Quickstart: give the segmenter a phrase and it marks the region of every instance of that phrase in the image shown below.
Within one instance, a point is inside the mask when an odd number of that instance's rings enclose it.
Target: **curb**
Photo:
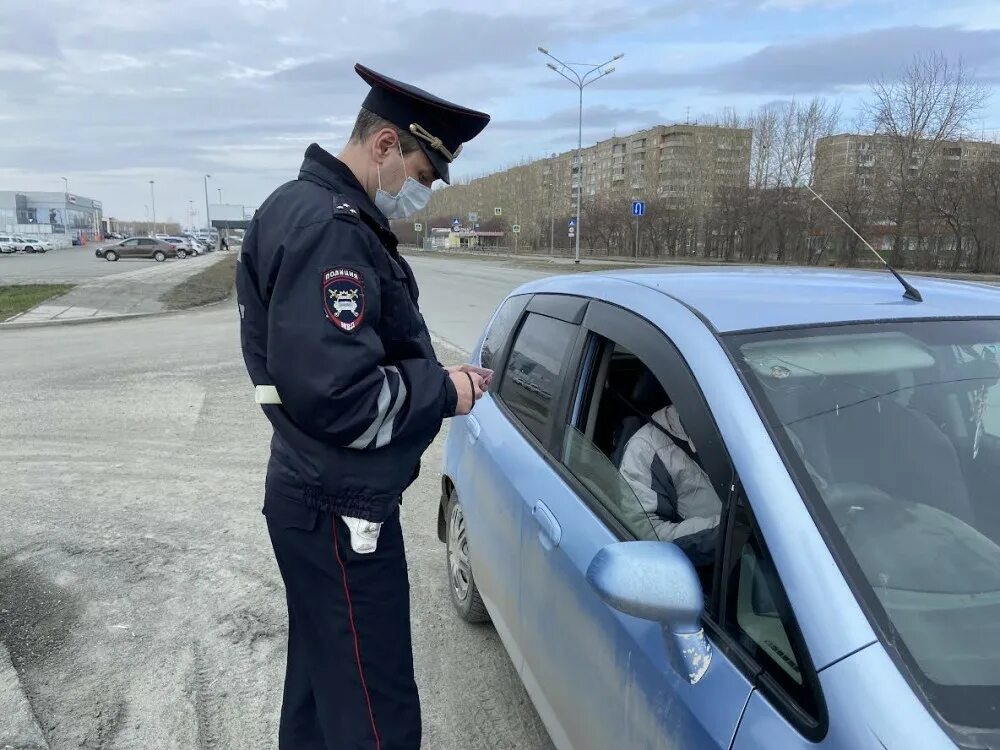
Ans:
[[[43,734],[25,693],[18,674],[12,663],[7,649],[0,643],[0,750],[49,750],[49,746]]]
[[[145,313],[129,313],[118,315],[109,315],[97,317],[42,321],[31,323],[0,323],[0,333],[6,330],[20,330],[40,328],[108,323],[157,317],[166,317],[208,309],[230,303],[233,299],[233,295],[229,295],[226,299],[206,304],[188,308]],[[4,750],[3,746],[0,746],[0,750]]]

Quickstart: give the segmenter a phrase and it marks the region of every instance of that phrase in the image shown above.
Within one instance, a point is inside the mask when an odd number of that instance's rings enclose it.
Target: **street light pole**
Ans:
[[[581,209],[583,182],[582,153],[582,133],[583,89],[588,85],[600,79],[614,71],[615,67],[605,68],[609,63],[624,57],[623,53],[618,54],[603,63],[596,65],[585,63],[566,63],[552,55],[548,50],[542,47],[537,47],[538,51],[555,61],[558,66],[550,62],[546,66],[579,88],[578,136],[578,144],[575,161],[577,182],[576,193],[575,263],[580,263]],[[595,73],[599,73],[594,78],[589,77]],[[577,68],[583,70],[582,74]]]
[[[151,194],[152,216],[152,222],[153,234],[155,234],[156,226],[155,194],[154,189],[154,180],[149,180]]]
[[[222,192],[221,188],[217,188],[218,192],[219,203],[221,206],[222,202]]]
[[[204,177],[205,201],[206,207],[206,222],[208,226],[209,234],[211,236],[211,227],[208,196],[207,181],[212,176],[209,174],[205,174]]]

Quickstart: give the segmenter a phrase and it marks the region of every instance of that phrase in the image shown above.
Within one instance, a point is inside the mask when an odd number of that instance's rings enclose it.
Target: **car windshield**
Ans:
[[[1000,364],[1000,320],[967,320],[838,326],[732,336],[728,343],[797,479],[817,508],[816,516],[846,555],[849,576],[876,617],[887,645],[911,665],[908,671],[945,719],[964,726],[997,727],[1000,716],[1000,574]]]

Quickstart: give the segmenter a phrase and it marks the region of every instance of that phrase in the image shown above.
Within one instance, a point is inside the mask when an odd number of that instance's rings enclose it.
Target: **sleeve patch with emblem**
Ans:
[[[325,314],[329,321],[346,333],[354,333],[361,325],[365,316],[366,301],[363,277],[359,272],[351,268],[341,267],[324,271],[322,275],[322,285]]]

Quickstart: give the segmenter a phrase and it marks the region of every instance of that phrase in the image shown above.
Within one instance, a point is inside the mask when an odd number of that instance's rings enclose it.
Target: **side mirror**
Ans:
[[[588,566],[587,580],[605,603],[623,613],[663,625],[672,664],[679,673],[692,684],[697,683],[707,671],[712,657],[711,647],[700,624],[704,597],[701,585],[693,565],[681,549],[671,543],[638,541],[611,544],[600,550]]]

